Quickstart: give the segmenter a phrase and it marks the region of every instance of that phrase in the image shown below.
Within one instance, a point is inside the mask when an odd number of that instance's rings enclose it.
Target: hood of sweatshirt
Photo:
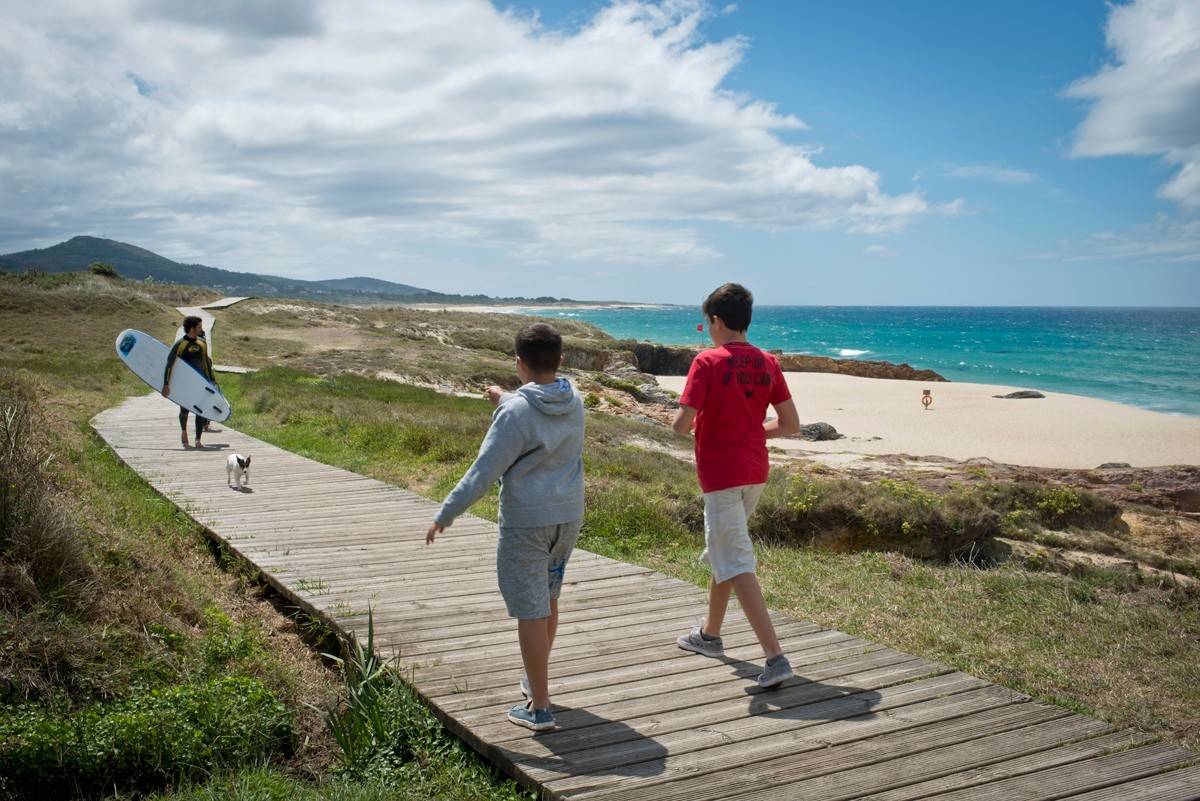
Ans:
[[[553,416],[567,414],[574,408],[576,401],[575,391],[567,379],[559,378],[554,383],[548,384],[529,383],[519,388],[518,393],[524,397],[532,407],[545,414]]]

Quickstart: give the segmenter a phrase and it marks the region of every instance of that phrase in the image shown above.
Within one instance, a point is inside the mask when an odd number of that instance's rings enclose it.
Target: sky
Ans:
[[[693,303],[725,280],[749,285],[761,303],[872,305],[1200,305],[1200,1],[1012,0],[1002,3],[787,0],[620,2],[536,0],[505,4],[474,0],[208,0],[0,0],[0,253],[48,246],[80,234],[112,237],[184,262],[309,279],[369,275],[447,292]]]

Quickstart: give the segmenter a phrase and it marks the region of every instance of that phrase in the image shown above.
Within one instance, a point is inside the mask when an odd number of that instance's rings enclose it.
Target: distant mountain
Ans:
[[[398,295],[427,294],[430,290],[370,277],[350,277],[345,278],[322,280],[314,283],[336,289],[357,292]]]
[[[276,296],[365,302],[412,301],[418,299],[445,302],[461,302],[458,295],[446,295],[414,286],[365,277],[311,281],[220,269],[198,264],[182,264],[137,246],[112,240],[87,236],[77,236],[52,247],[0,255],[0,269],[17,272],[33,268],[52,273],[86,270],[93,261],[111,265],[123,277],[136,280],[152,279],[156,281],[209,287],[237,295]]]

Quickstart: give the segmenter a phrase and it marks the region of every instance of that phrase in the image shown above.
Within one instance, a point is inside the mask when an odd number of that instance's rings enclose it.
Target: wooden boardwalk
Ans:
[[[577,550],[568,568],[551,676],[559,730],[535,736],[503,719],[507,707],[520,701],[517,683],[522,673],[514,623],[506,617],[494,577],[495,525],[466,515],[427,549],[423,534],[438,505],[415,494],[293,454],[227,429],[205,436],[207,450],[186,450],[179,446],[175,408],[156,394],[132,399],[94,418],[94,427],[124,461],[209,530],[212,536],[254,565],[285,597],[344,632],[365,633],[367,606],[373,608],[380,651],[397,652],[416,689],[452,729],[476,750],[546,798],[629,799],[755,799],[837,799],[978,801],[1073,799],[1077,801],[1200,800],[1200,756],[1027,697],[951,669],[813,624],[776,615],[777,631],[799,677],[770,692],[752,683],[762,657],[745,620],[733,612],[725,629],[726,658],[715,660],[682,652],[673,642],[705,608],[703,590],[644,568]],[[230,451],[253,455],[252,483],[245,493],[227,488],[223,462]]]

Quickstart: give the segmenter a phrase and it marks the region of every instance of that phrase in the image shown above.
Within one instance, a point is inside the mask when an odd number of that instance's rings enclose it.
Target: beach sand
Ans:
[[[1094,468],[1105,462],[1125,462],[1137,467],[1200,463],[1200,417],[1165,414],[1083,396],[1045,392],[1046,399],[1008,400],[992,398],[1021,388],[969,383],[941,383],[865,378],[819,373],[786,373],[786,378],[803,423],[827,422],[847,438],[828,442],[773,440],[770,444],[809,453],[840,454],[936,456],[962,460],[981,457],[1004,463],[1036,467]],[[658,376],[659,384],[677,392],[683,391],[684,377]],[[928,412],[920,405],[923,389],[931,389],[933,402]]]

